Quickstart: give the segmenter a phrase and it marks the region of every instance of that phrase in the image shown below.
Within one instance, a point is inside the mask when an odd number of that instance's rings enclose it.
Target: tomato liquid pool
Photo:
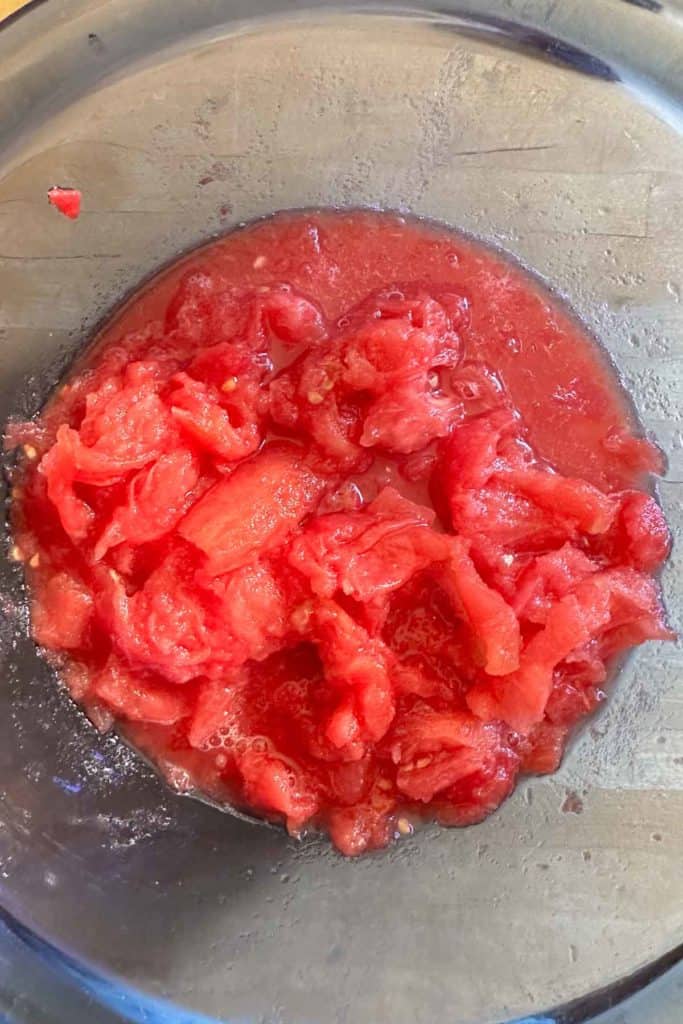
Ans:
[[[660,465],[660,453],[641,437],[612,371],[583,330],[536,281],[495,253],[440,227],[380,212],[282,214],[239,231],[185,258],[137,294],[107,327],[34,423],[12,425],[7,443],[23,447],[13,499],[14,556],[28,566],[34,637],[57,665],[72,695],[102,730],[116,724],[175,785],[286,824],[291,833],[323,828],[346,855],[382,846],[420,819],[463,826],[483,819],[510,793],[520,773],[555,771],[570,729],[600,703],[614,658],[644,640],[669,638],[654,574],[668,553],[669,536],[661,511],[644,486]]]

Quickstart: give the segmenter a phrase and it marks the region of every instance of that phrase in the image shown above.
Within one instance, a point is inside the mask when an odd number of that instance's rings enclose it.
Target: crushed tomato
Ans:
[[[48,201],[61,213],[69,219],[77,219],[81,211],[82,194],[80,190],[72,188],[68,188],[60,186],[53,186],[48,191]]]
[[[16,550],[29,567],[34,637],[59,664],[73,695],[99,724],[113,721],[161,767],[215,798],[283,822],[293,835],[317,826],[347,855],[382,846],[416,818],[463,826],[484,819],[511,791],[520,772],[553,772],[572,726],[600,703],[614,657],[645,640],[670,638],[654,573],[668,555],[669,536],[664,516],[644,486],[662,458],[637,432],[612,374],[583,330],[518,267],[447,230],[384,213],[284,214],[240,231],[192,255],[145,288],[108,327],[34,423],[12,425],[10,445],[23,445],[12,511]]]

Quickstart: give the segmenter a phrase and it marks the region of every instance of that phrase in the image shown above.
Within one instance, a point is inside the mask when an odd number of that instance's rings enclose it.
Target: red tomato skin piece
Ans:
[[[69,219],[76,219],[80,216],[81,208],[82,194],[80,190],[73,188],[69,188],[58,186],[54,186],[48,190],[48,200],[57,210]]]

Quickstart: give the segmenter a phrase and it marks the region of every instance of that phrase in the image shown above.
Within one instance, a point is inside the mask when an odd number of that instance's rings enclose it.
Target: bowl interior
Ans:
[[[680,82],[653,63],[647,95],[641,88],[651,48],[681,45],[683,29],[670,17],[610,0],[576,7],[576,19],[526,3],[461,5],[460,15],[420,13],[311,11],[247,21],[247,5],[207,2],[171,21],[161,0],[111,0],[106,4],[50,0],[0,32],[0,223],[0,419],[33,414],[100,318],[140,280],[182,251],[240,223],[276,210],[317,205],[378,205],[435,217],[503,247],[539,273],[566,299],[608,348],[643,418],[671,459],[660,496],[677,538],[663,584],[674,626],[680,621],[681,431],[683,142],[676,128]],[[0,568],[2,687],[0,691],[0,898],[15,917],[85,965],[212,1017],[290,1022],[431,1022],[447,1013],[457,1024],[492,1024],[581,998],[665,954],[681,941],[680,863],[683,852],[683,720],[674,686],[682,657],[675,647],[649,644],[625,668],[608,708],[577,740],[557,777],[526,782],[492,820],[465,831],[426,830],[387,852],[352,862],[333,855],[324,841],[291,842],[279,831],[253,826],[172,794],[116,739],[99,737],[59,690],[26,637],[26,613],[18,571],[6,561]],[[56,183],[83,189],[83,214],[76,223],[60,218],[45,202],[46,189]],[[257,4],[264,15],[283,5]]]

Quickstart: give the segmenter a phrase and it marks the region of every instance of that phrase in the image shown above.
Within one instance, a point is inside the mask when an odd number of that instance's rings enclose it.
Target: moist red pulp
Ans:
[[[81,209],[82,193],[77,189],[54,186],[48,190],[48,201],[61,213],[69,219],[78,219]]]
[[[669,551],[667,524],[643,481],[661,465],[658,451],[640,437],[612,373],[584,332],[534,280],[498,255],[445,229],[386,214],[322,212],[282,215],[242,230],[190,256],[140,292],[110,324],[34,424],[14,425],[10,443],[25,445],[13,505],[17,557],[30,565],[34,638],[58,661],[70,691],[102,729],[117,723],[177,784],[284,822],[293,834],[311,826],[325,829],[347,855],[380,846],[418,817],[460,826],[482,820],[509,794],[520,772],[551,772],[558,766],[569,729],[599,703],[613,658],[646,639],[668,637],[654,573]]]

